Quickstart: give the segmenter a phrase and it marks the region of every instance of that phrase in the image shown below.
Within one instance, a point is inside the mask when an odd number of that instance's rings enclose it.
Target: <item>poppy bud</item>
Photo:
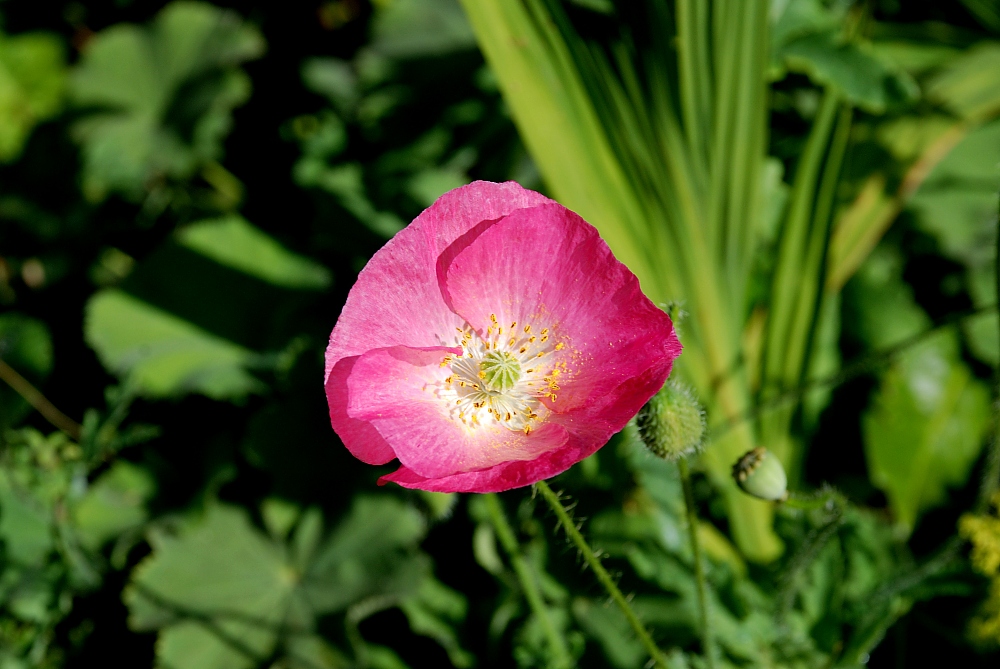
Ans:
[[[645,404],[637,416],[636,421],[640,436],[649,450],[659,457],[670,460],[676,460],[696,452],[702,443],[706,432],[705,414],[700,404],[690,388],[674,380],[669,380],[664,387]]]
[[[739,459],[733,467],[732,473],[736,482],[745,493],[757,498],[772,501],[782,501],[787,498],[787,479],[785,471],[779,459],[763,447],[758,447],[749,451]]]

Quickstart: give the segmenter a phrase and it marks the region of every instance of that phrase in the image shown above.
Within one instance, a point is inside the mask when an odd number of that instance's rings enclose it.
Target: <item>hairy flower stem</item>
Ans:
[[[540,591],[536,574],[530,567],[521,552],[520,546],[510,525],[497,495],[492,493],[484,495],[492,524],[500,542],[506,552],[521,586],[522,591],[533,613],[540,622],[548,641],[552,657],[551,667],[558,669],[568,669],[573,666],[573,661],[565,641],[553,622]]]
[[[698,536],[698,522],[689,468],[685,458],[680,458],[677,462],[685,500],[688,527],[694,563],[699,611],[699,621],[702,649],[708,669],[715,669],[715,651],[709,623],[707,592],[707,588]]]
[[[535,486],[555,513],[567,535],[583,557],[586,563],[593,571],[602,585],[625,616],[633,630],[656,664],[664,669],[668,669],[667,658],[657,646],[621,591],[602,564],[596,553],[580,532],[558,495],[543,481],[536,482]]]

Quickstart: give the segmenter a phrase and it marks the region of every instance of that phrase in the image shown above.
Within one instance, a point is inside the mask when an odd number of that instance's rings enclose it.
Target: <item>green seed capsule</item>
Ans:
[[[773,501],[781,501],[787,498],[787,479],[785,471],[779,459],[763,447],[757,447],[743,455],[733,467],[732,474],[739,487],[746,493],[756,498]]]
[[[640,436],[649,450],[659,457],[670,460],[676,460],[696,452],[703,442],[706,431],[705,414],[694,394],[687,386],[670,379],[665,386],[646,403],[637,416],[636,422]]]

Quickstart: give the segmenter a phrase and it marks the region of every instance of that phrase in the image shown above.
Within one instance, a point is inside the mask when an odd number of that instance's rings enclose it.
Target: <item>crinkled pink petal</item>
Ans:
[[[552,201],[538,193],[524,189],[516,182],[496,183],[478,181],[443,195],[375,254],[358,276],[332,333],[326,355],[325,380],[340,359],[361,354],[374,348],[400,345],[422,347],[448,344],[440,338],[465,324],[447,306],[442,296],[438,280],[438,261],[445,249],[474,229],[483,230],[489,223],[520,209]]]
[[[449,369],[440,365],[446,354],[458,352],[448,347],[418,348],[399,346],[368,351],[357,359],[347,380],[347,413],[351,418],[369,423],[393,449],[403,465],[422,477],[437,478],[515,461],[531,461],[566,444],[566,430],[555,423],[545,425],[528,435],[496,425],[486,425],[471,431],[458,420],[453,405],[439,396]]]
[[[621,405],[634,414],[664,382],[681,347],[668,316],[641,293],[637,278],[615,257],[595,229],[574,213],[557,204],[546,204],[513,213],[484,231],[452,259],[446,270],[444,291],[455,310],[478,331],[485,331],[494,314],[500,323],[533,324],[534,333],[548,327],[550,340],[565,347],[551,358],[567,364],[559,378],[557,400],[544,402],[555,412],[566,414],[604,404],[621,404],[615,389],[628,389],[635,397]],[[649,387],[635,388],[626,382],[642,374],[650,377]],[[585,415],[600,415],[591,409]]]

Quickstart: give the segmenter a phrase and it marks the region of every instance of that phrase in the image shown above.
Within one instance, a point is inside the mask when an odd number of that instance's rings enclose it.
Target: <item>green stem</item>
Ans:
[[[491,521],[501,544],[507,553],[511,564],[519,581],[524,595],[532,611],[541,624],[548,641],[553,660],[551,666],[557,669],[568,669],[573,666],[573,661],[565,641],[553,622],[541,594],[536,577],[521,552],[519,544],[505,514],[497,494],[486,494],[484,496]]]
[[[708,611],[707,588],[701,556],[700,543],[698,537],[698,521],[689,469],[685,459],[681,458],[677,462],[683,489],[686,507],[688,527],[689,531],[694,563],[699,611],[702,649],[708,669],[715,669],[715,650],[711,635]]]
[[[580,532],[559,497],[548,485],[545,481],[538,481],[535,486],[555,513],[569,538],[583,557],[586,563],[593,571],[602,585],[623,613],[635,633],[655,663],[664,669],[668,668],[667,660],[631,607],[628,601],[600,561],[596,553]]]

